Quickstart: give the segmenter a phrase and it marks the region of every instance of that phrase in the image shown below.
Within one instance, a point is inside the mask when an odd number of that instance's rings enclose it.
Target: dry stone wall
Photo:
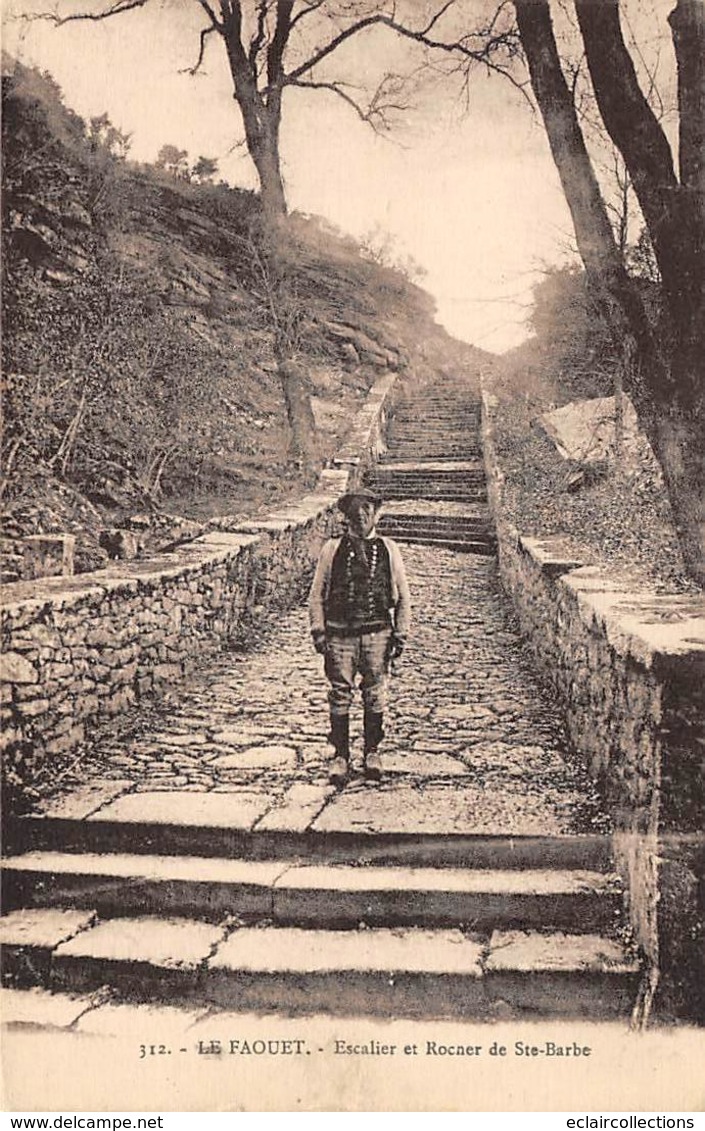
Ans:
[[[602,791],[614,823],[614,858],[627,882],[629,916],[637,939],[650,962],[653,984],[660,978],[659,992],[663,1010],[705,1017],[705,598],[659,595],[636,589],[628,579],[614,577],[604,569],[577,560],[559,537],[538,539],[521,534],[503,512],[503,477],[495,452],[491,417],[496,403],[486,392],[483,396],[483,437],[490,506],[497,530],[500,575],[543,678],[561,704],[571,743],[585,758]]]
[[[2,638],[2,752],[5,784],[11,798],[21,801],[37,779],[50,773],[53,761],[79,747],[94,726],[122,713],[143,697],[156,695],[182,678],[200,657],[230,644],[262,610],[289,606],[305,592],[322,542],[333,528],[336,500],[378,448],[384,422],[384,404],[394,378],[384,377],[376,383],[349,433],[341,466],[325,470],[314,493],[247,523],[226,522],[173,553],[149,560],[119,563],[91,574],[41,579],[4,586],[0,615]]]

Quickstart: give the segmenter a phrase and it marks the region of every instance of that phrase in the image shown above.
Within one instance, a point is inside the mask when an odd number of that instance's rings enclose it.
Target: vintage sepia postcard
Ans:
[[[2,1092],[8,1112],[132,1112],[144,1128],[173,1112],[567,1112],[585,1128],[603,1112],[676,1114],[702,1112],[705,1102],[705,595],[705,318],[705,3],[695,0],[5,0],[3,7],[2,866]]]

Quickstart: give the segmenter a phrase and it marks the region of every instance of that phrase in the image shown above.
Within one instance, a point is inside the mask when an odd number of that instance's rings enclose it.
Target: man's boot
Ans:
[[[335,750],[335,756],[329,768],[329,781],[336,786],[342,786],[348,777],[350,752],[349,745],[349,718],[348,714],[342,715],[330,714],[330,732],[328,738]]]
[[[382,778],[382,765],[378,751],[378,747],[384,736],[383,723],[383,713],[365,710],[364,715],[364,772],[366,779],[378,781]]]

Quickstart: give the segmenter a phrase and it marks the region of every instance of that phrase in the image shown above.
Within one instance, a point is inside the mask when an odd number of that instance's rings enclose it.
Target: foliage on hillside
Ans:
[[[660,468],[649,450],[638,460],[617,456],[609,467],[598,466],[575,488],[576,465],[563,459],[535,422],[540,414],[575,400],[612,396],[623,361],[614,348],[609,330],[582,271],[569,269],[550,271],[536,288],[532,324],[534,338],[505,356],[493,375],[492,391],[498,396],[498,448],[505,476],[505,500],[509,514],[524,534],[560,535],[579,560],[603,564],[632,576],[636,582],[661,591],[697,591],[697,586],[687,579]],[[646,300],[650,300],[648,280],[643,281]]]
[[[297,472],[287,464],[287,430],[266,309],[266,282],[252,232],[260,214],[258,196],[221,184],[188,182],[163,169],[126,162],[127,140],[103,117],[87,125],[65,105],[52,78],[16,64],[3,83],[5,388],[5,533],[12,535],[69,529],[80,534],[78,568],[92,568],[105,558],[97,543],[101,527],[128,524],[132,514],[174,511],[199,519],[219,511],[244,513],[298,488]],[[326,455],[330,455],[375,376],[390,369],[421,377],[429,363],[482,355],[451,340],[433,321],[433,301],[400,273],[373,262],[354,244],[312,218],[294,217],[291,291],[296,300],[295,336]]]

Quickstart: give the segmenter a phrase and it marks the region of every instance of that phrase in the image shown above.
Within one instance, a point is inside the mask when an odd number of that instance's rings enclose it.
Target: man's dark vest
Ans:
[[[391,624],[390,610],[393,604],[392,597],[391,566],[389,552],[382,538],[355,540],[346,535],[342,538],[333,558],[330,584],[326,606],[326,621],[332,626],[346,629],[352,632],[379,629]]]

